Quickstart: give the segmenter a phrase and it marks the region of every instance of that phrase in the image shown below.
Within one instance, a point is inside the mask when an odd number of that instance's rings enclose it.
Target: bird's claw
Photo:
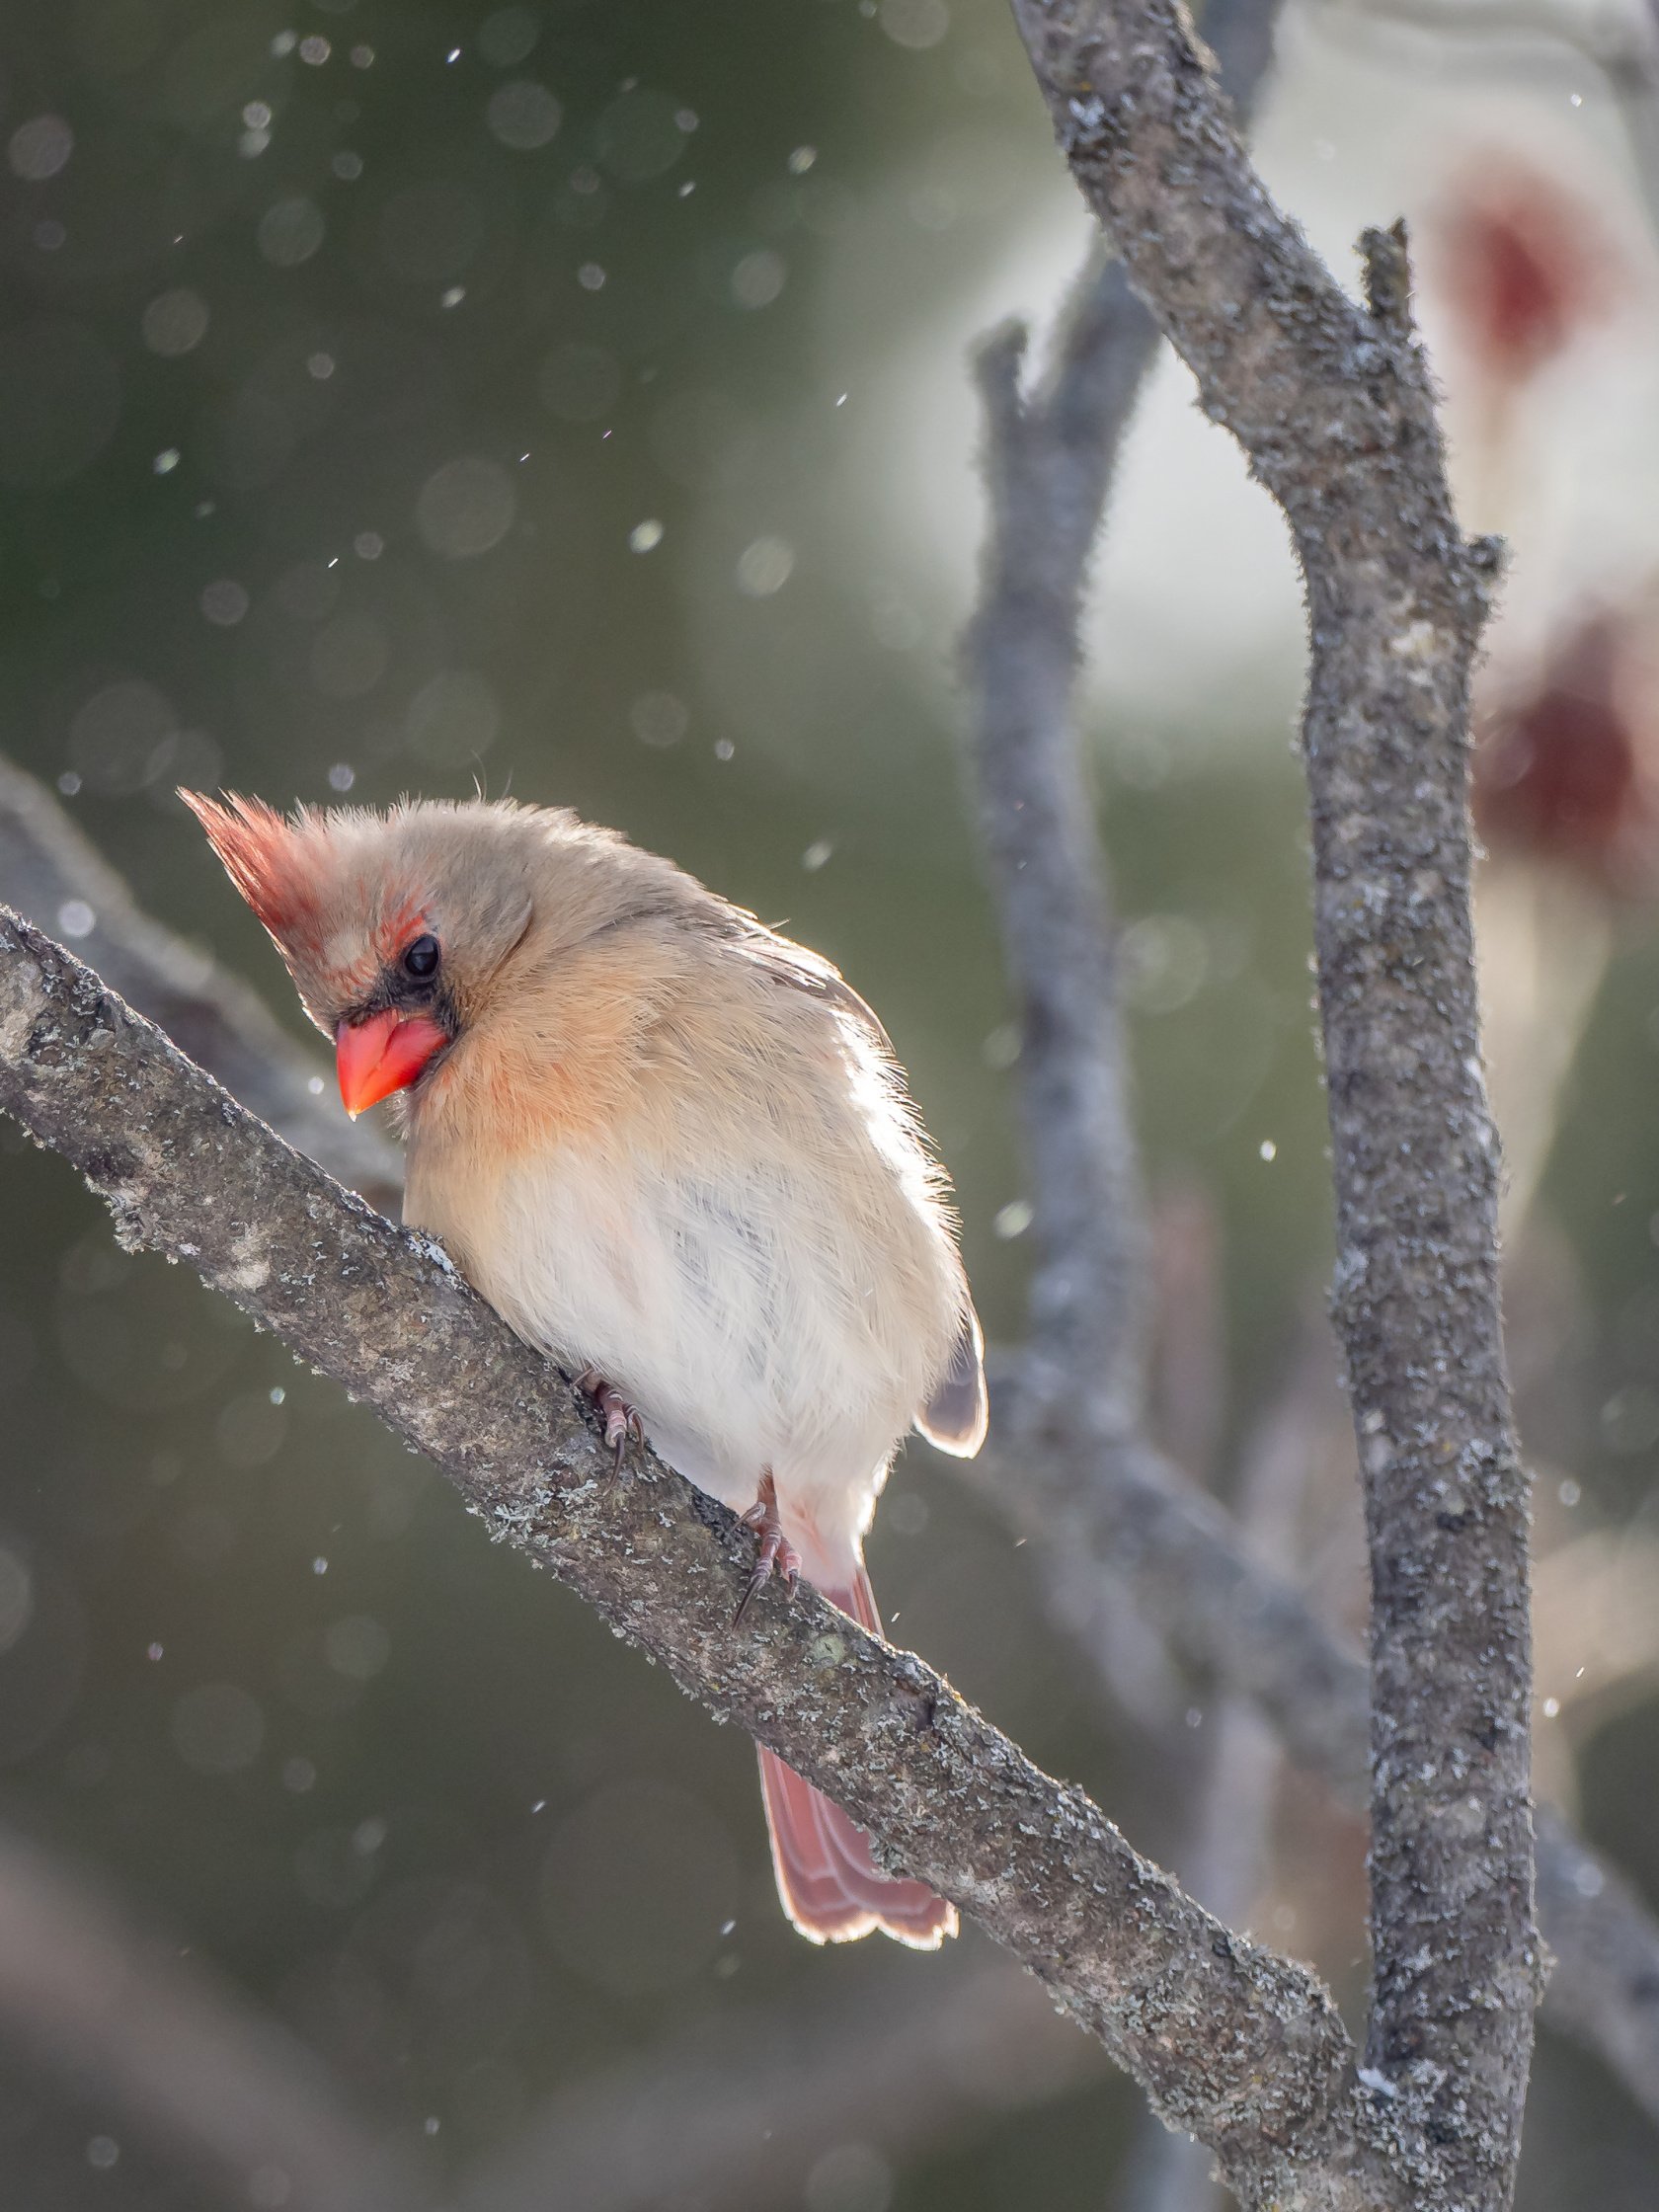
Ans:
[[[635,1407],[592,1367],[587,1367],[577,1379],[577,1386],[589,1396],[603,1420],[605,1444],[612,1449],[615,1471],[621,1474],[629,1439],[644,1445],[645,1433],[641,1416]]]
[[[738,1627],[751,1600],[774,1574],[783,1581],[791,1595],[799,1584],[801,1569],[800,1555],[785,1540],[777,1507],[774,1477],[767,1468],[759,1478],[756,1502],[740,1517],[741,1525],[758,1536],[755,1565],[733,1617],[732,1627]]]

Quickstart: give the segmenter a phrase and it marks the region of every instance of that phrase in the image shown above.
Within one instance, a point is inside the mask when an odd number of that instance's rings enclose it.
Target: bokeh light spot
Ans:
[[[141,331],[146,346],[154,353],[165,357],[177,357],[190,353],[202,341],[209,324],[209,312],[206,302],[196,292],[187,287],[175,287],[159,294],[146,305],[141,320]]]
[[[416,692],[406,713],[405,734],[408,750],[420,761],[436,769],[463,767],[485,754],[499,734],[501,715],[496,693],[484,676],[467,671],[449,671],[433,677]]]
[[[730,283],[732,295],[737,304],[746,309],[756,310],[772,303],[782,293],[787,276],[787,265],[782,257],[767,248],[743,256],[733,270]]]
[[[282,268],[298,266],[312,258],[321,247],[327,230],[322,212],[310,198],[295,194],[275,201],[260,219],[257,235],[259,251],[268,263]]]
[[[516,511],[516,493],[512,479],[502,465],[482,457],[462,456],[435,469],[423,486],[416,505],[416,524],[423,542],[434,552],[450,559],[478,558],[499,544],[513,524]]]
[[[200,595],[201,610],[209,622],[220,627],[232,627],[244,620],[249,608],[249,594],[241,584],[231,579],[219,579],[207,584]]]
[[[15,175],[28,182],[41,182],[55,175],[65,167],[73,151],[74,139],[69,125],[61,117],[47,114],[27,120],[14,130],[8,142],[7,163]]]
[[[950,28],[950,16],[946,0],[881,0],[880,21],[885,34],[898,45],[916,50],[932,47],[944,40]]]
[[[178,729],[177,717],[171,703],[157,687],[140,677],[123,677],[97,689],[78,709],[69,726],[69,757],[86,787],[102,797],[122,797],[141,790],[154,772],[157,750]]]
[[[663,92],[641,86],[622,93],[600,114],[594,125],[593,142],[600,164],[621,183],[644,183],[667,172],[683,155],[685,135],[679,119],[680,104]]]
[[[563,114],[559,102],[545,85],[529,80],[517,80],[501,86],[491,95],[485,115],[490,134],[511,151],[535,151],[551,143],[559,128]]]
[[[381,1622],[368,1615],[357,1614],[343,1617],[331,1623],[324,1633],[323,1646],[327,1663],[337,1674],[356,1682],[367,1682],[381,1673],[388,1663],[391,1649],[390,1637]]]
[[[390,662],[390,643],[382,624],[369,614],[350,611],[328,622],[313,640],[310,656],[311,674],[319,690],[332,699],[347,700],[363,697],[379,683]]]
[[[737,564],[736,577],[740,592],[750,597],[767,597],[780,591],[793,573],[795,558],[793,550],[786,540],[768,534],[754,540],[742,553]]]
[[[635,699],[630,709],[630,724],[639,741],[652,748],[665,749],[680,742],[688,732],[690,717],[685,705],[677,696],[666,691],[656,690],[644,693]]]
[[[508,6],[488,15],[479,27],[478,45],[481,57],[492,66],[503,68],[515,66],[523,61],[533,49],[539,38],[539,24],[533,11],[523,6]]]

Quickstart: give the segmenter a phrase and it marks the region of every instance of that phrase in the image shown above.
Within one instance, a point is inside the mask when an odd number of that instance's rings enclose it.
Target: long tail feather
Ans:
[[[815,1942],[855,1940],[877,1929],[913,1948],[934,1949],[958,1929],[956,1909],[918,1881],[891,1879],[874,1865],[867,1837],[843,1811],[811,1786],[771,1751],[759,1749],[760,1776],[778,1890],[785,1913],[800,1933]],[[851,1589],[825,1589],[826,1596],[874,1633],[882,1631],[869,1582],[860,1562]]]

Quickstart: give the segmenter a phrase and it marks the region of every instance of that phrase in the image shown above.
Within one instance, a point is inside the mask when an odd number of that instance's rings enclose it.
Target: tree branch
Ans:
[[[147,1016],[292,1144],[381,1209],[395,1207],[402,1184],[402,1155],[371,1121],[348,1122],[323,1090],[328,1064],[293,1041],[251,988],[201,948],[186,942],[138,906],[127,886],[44,785],[0,754],[0,894],[20,914],[55,937],[74,933],[90,965],[138,1011]]]
[[[1131,1590],[1137,1608],[1194,1676],[1246,1691],[1269,1716],[1296,1762],[1330,1784],[1345,1803],[1364,1805],[1368,1722],[1366,1675],[1360,1656],[1312,1616],[1301,1591],[1245,1550],[1227,1514],[1192,1487],[1145,1438],[1112,1429],[1094,1441],[1056,1426],[1018,1359],[1003,1359],[993,1379],[993,1431],[981,1459],[952,1468],[1030,1541],[1033,1557],[1050,1565],[1061,1617],[1113,1691],[1109,1660],[1101,1647],[1114,1591]],[[113,947],[129,950],[141,1010],[156,1015],[175,975],[192,981],[203,1014],[198,1038],[208,1070],[255,1102],[304,1097],[306,1114],[280,1132],[305,1149],[314,1131],[350,1129],[309,1094],[307,1059],[244,984],[148,914],[46,789],[0,756],[0,887],[44,919],[73,898],[94,906]],[[1538,1836],[1540,1922],[1555,1960],[1543,2007],[1543,2020],[1599,2056],[1648,2113],[1659,2121],[1659,1925],[1626,1880],[1555,1815],[1544,1815]],[[402,1173],[398,1151],[361,1122],[351,1134],[368,1152],[364,1190],[394,1188]]]
[[[1082,597],[1126,432],[1158,347],[1158,331],[1117,259],[1096,246],[1074,283],[1046,363],[1029,393],[1020,388],[1029,335],[1022,323],[1007,322],[981,345],[974,360],[986,427],[984,470],[990,513],[982,557],[978,605],[962,646],[980,824],[1020,1014],[1023,1120],[1042,1259],[1031,1285],[1032,1349],[1054,1396],[1092,1400],[1125,1425],[1140,1425],[1145,1395],[1146,1234],[1113,961],[1113,934],[1105,868],[1071,712]],[[1205,19],[1230,98],[1247,114],[1268,64],[1279,0],[1213,0]]]
[[[1368,2058],[1398,2100],[1393,2116],[1425,2204],[1503,2208],[1512,2194],[1541,1961],[1534,1924],[1528,1747],[1530,1692],[1526,1483],[1514,1435],[1497,1304],[1496,1146],[1481,1079],[1469,914],[1466,772],[1468,678],[1495,564],[1490,546],[1463,544],[1450,506],[1429,381],[1410,330],[1403,233],[1366,234],[1367,306],[1356,308],[1264,193],[1175,0],[1014,0],[1016,17],[1077,183],[1122,252],[1132,280],[1196,375],[1205,411],[1231,430],[1291,524],[1307,590],[1311,658],[1304,736],[1313,821],[1315,935],[1335,1169],[1339,1247],[1335,1299],[1361,1454],[1372,1563],[1372,1933],[1375,1967]]]
[[[1209,2143],[1241,2199],[1297,2212],[1407,2212],[1407,2183],[1383,2165],[1378,2107],[1355,2074],[1352,2046],[1327,1994],[1309,1972],[1226,1930],[1137,1855],[1083,1793],[1052,1782],[917,1659],[873,1640],[812,1592],[760,1594],[750,1632],[733,1634],[730,1603],[747,1559],[735,1517],[645,1454],[629,1479],[614,1480],[587,1403],[480,1302],[434,1244],[395,1228],[275,1137],[59,946],[0,908],[0,1107],[73,1161],[111,1205],[120,1239],[183,1259],[441,1466],[495,1533],[548,1567],[722,1720],[735,1720],[838,1800],[873,1836],[885,1859],[940,1889],[1019,1958],[1145,2087],[1165,2118]]]
[[[1080,290],[1059,354],[1090,366],[1058,382],[1066,402],[1061,420],[1025,403],[1018,388],[1027,333],[1009,324],[985,343],[975,363],[988,425],[986,471],[992,517],[984,552],[980,606],[965,643],[974,704],[981,827],[998,895],[1005,951],[1020,998],[1025,1126],[1042,1255],[1030,1292],[1034,1356],[1049,1369],[1045,1394],[1086,1397],[1122,1425],[1138,1425],[1143,1408],[1145,1320],[1140,1287],[1146,1265],[1137,1147],[1126,1104],[1104,879],[1077,750],[1052,737],[1064,728],[1074,673],[1079,597],[1116,452],[1108,428],[1128,417],[1156,336],[1114,265]]]

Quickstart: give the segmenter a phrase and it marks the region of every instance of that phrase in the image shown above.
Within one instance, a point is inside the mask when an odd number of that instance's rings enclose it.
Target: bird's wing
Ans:
[[[915,1416],[915,1428],[937,1448],[955,1457],[971,1458],[977,1455],[986,1437],[988,1421],[988,1401],[985,1375],[983,1334],[975,1309],[970,1305],[949,1367],[923,1409]]]
[[[743,909],[729,908],[733,941],[742,953],[783,985],[817,998],[855,1021],[875,1041],[887,1061],[896,1061],[891,1039],[873,1009],[828,959],[771,929]]]
[[[900,1085],[904,1083],[888,1033],[873,1010],[830,962],[760,924],[753,916],[737,910],[736,940],[741,950],[781,983],[818,998],[863,1029]],[[988,1427],[988,1402],[984,1368],[984,1339],[977,1313],[969,1304],[949,1367],[913,1422],[918,1431],[939,1449],[956,1457],[972,1458],[980,1451]],[[913,1125],[918,1143],[927,1145],[918,1121]]]

